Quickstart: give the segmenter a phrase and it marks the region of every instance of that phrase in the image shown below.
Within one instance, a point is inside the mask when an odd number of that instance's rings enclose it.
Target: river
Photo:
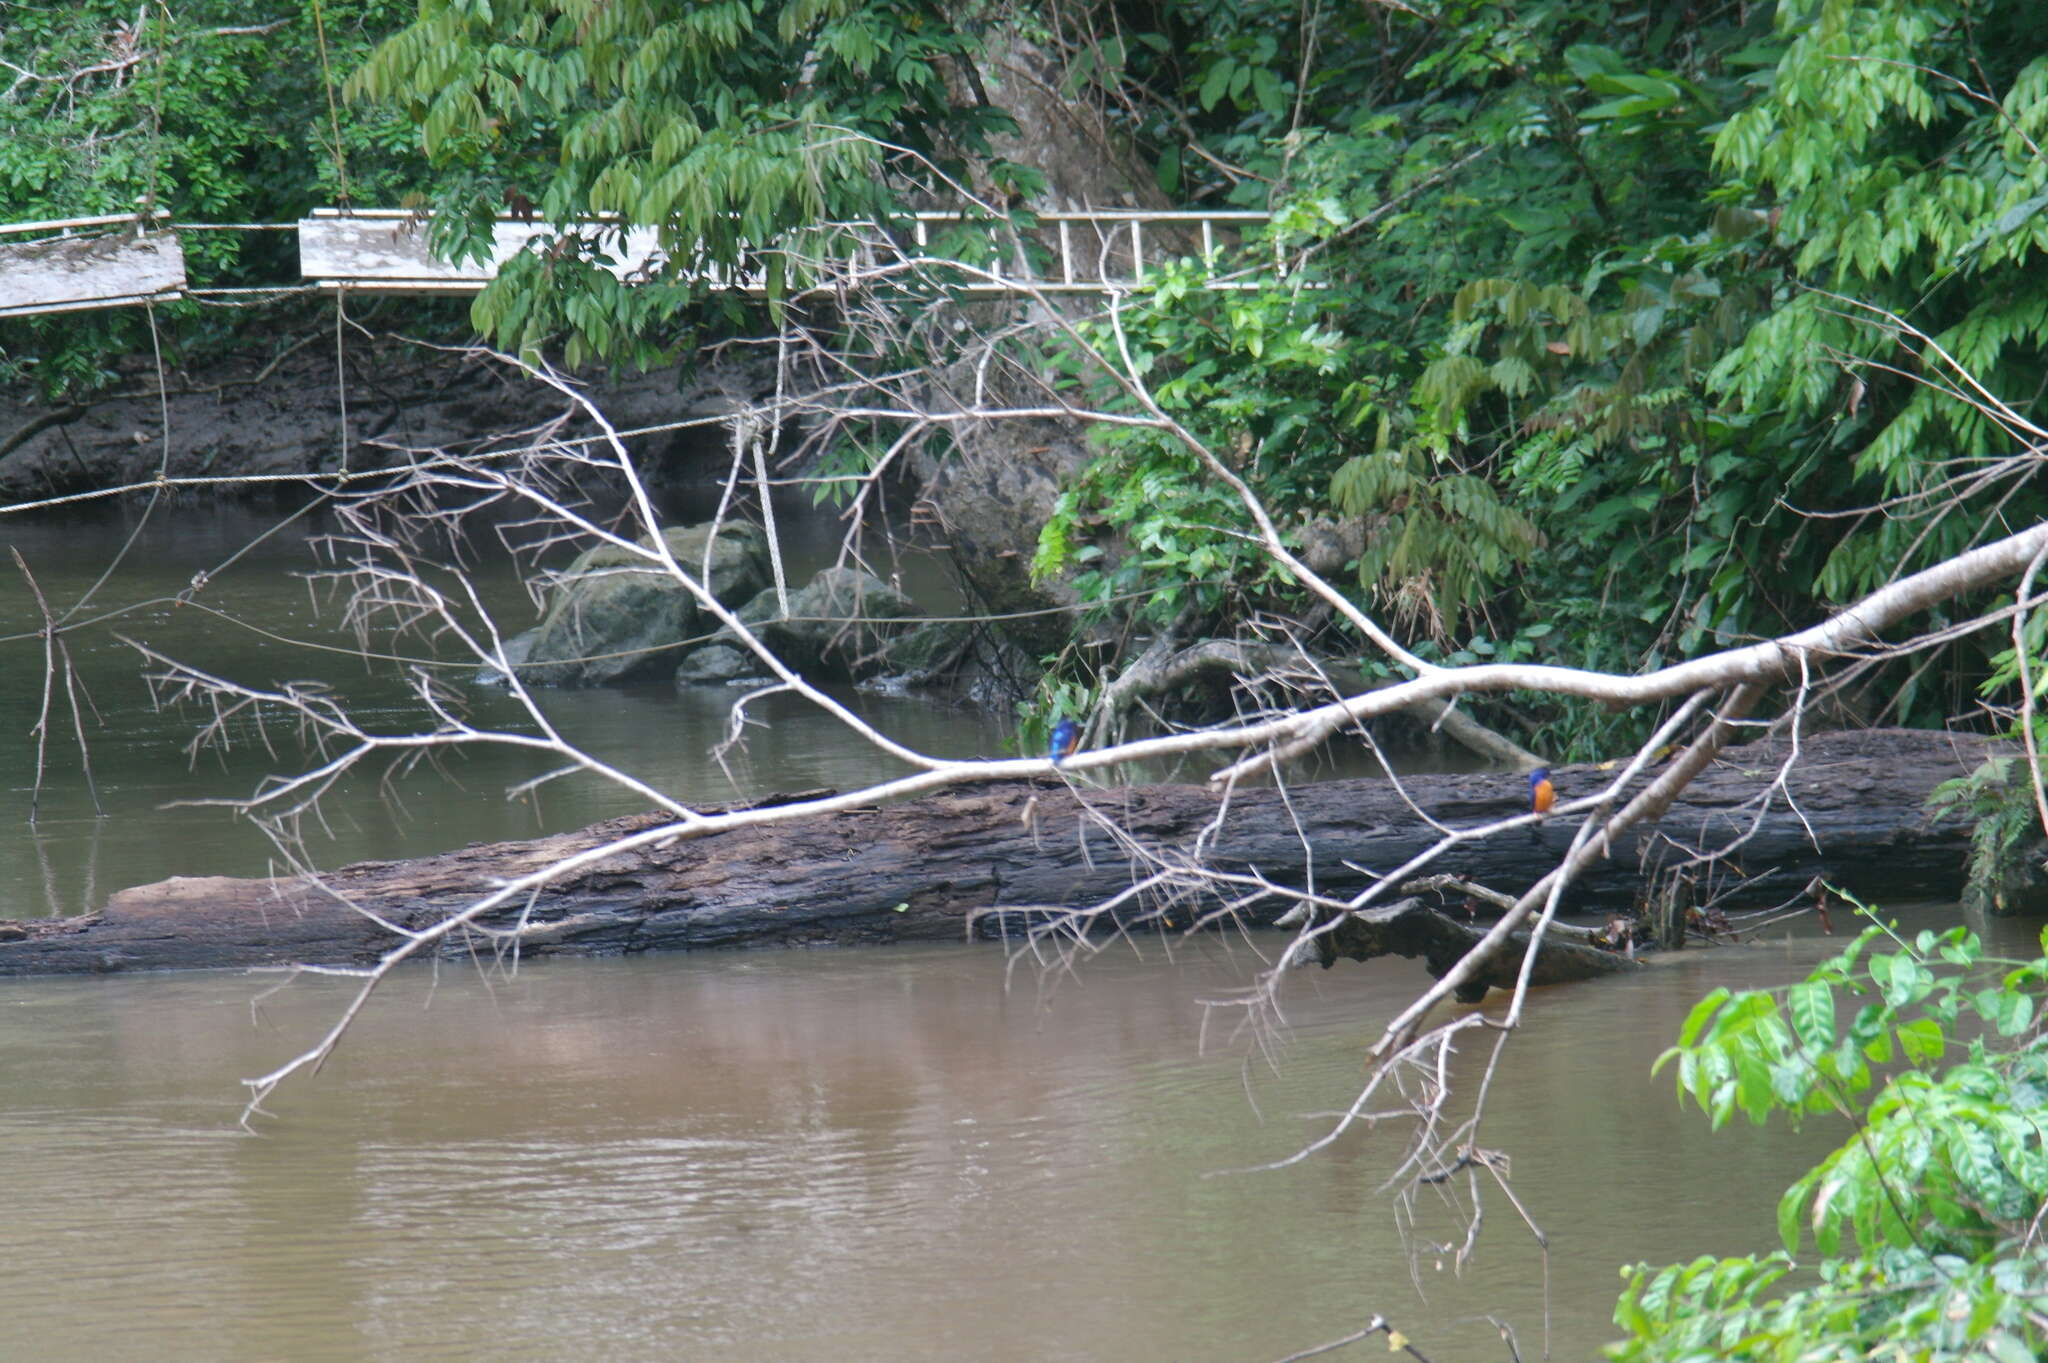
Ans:
[[[1507,1359],[1494,1319],[1512,1326],[1524,1357],[1588,1358],[1608,1336],[1619,1264],[1769,1247],[1777,1192],[1825,1147],[1826,1130],[1710,1133],[1648,1068],[1707,988],[1789,981],[1838,945],[1800,928],[1756,947],[1688,952],[1636,977],[1546,992],[1513,1046],[1483,1139],[1512,1156],[1515,1193],[1550,1241],[1548,1256],[1495,1190],[1477,1260],[1459,1275],[1428,1244],[1456,1234],[1455,1220],[1426,1201],[1409,1227],[1378,1187],[1399,1147],[1394,1133],[1359,1132],[1292,1168],[1243,1173],[1299,1149],[1353,1093],[1366,1043],[1423,978],[1405,961],[1292,975],[1287,1032],[1246,1038],[1206,1008],[1259,968],[1250,949],[1218,939],[1106,952],[1066,975],[1011,968],[994,947],[765,952],[529,965],[510,978],[421,968],[383,992],[325,1072],[284,1088],[250,1135],[237,1126],[243,1079],[270,1070],[334,1019],[344,984],[221,973],[0,982],[0,1157],[8,1171],[0,1251],[14,1284],[0,1358],[277,1359],[1264,1360],[1344,1335],[1383,1313],[1434,1359]],[[43,669],[32,601],[17,581],[0,594],[0,918],[78,911],[119,888],[176,874],[262,874],[271,853],[251,829],[216,808],[162,809],[165,800],[242,793],[268,767],[259,746],[191,765],[179,751],[193,718],[152,708],[122,632],[259,684],[321,674],[394,720],[408,709],[388,670],[288,645],[338,641],[308,595],[303,526],[222,567],[267,522],[244,509],[181,507],[158,516],[88,609],[117,613],[67,637],[99,715],[87,730],[102,814],[95,817],[63,707],[36,824],[27,823]],[[568,733],[691,796],[863,782],[887,768],[825,721],[783,708],[729,772],[705,760],[730,695],[651,690],[551,696]],[[371,787],[339,792],[316,848],[327,864],[575,826],[637,805],[593,783],[551,787],[537,804],[501,798],[528,767],[488,753],[398,780],[395,803]],[[60,609],[90,587],[135,522],[114,516],[0,525]],[[974,711],[866,696],[858,702],[909,742],[948,753],[998,753],[1009,726]],[[199,607],[172,600],[203,569]],[[1384,1356],[1379,1339],[1331,1357]]]

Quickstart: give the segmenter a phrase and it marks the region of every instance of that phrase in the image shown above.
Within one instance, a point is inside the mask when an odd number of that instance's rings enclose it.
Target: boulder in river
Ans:
[[[895,588],[862,570],[830,566],[789,596],[789,615],[783,616],[777,592],[765,589],[736,612],[740,620],[784,660],[815,681],[859,681],[898,691],[933,681],[954,667],[972,639],[972,627],[962,621],[919,621],[916,606]],[[742,684],[768,676],[767,666],[727,630],[690,652],[675,671],[677,686]]]
[[[859,569],[835,565],[819,572],[802,588],[789,594],[787,615],[782,614],[780,597],[772,588],[759,593],[736,613],[763,642],[794,668],[816,681],[862,680],[884,671],[887,646],[909,631],[918,609],[907,597],[884,581]],[[741,660],[754,669],[745,675],[761,674],[749,653]],[[692,669],[687,662],[677,680]]]
[[[585,686],[655,677],[676,666],[676,648],[707,629],[695,596],[672,576],[628,551],[604,544],[584,552],[559,576],[540,624],[508,644],[508,651],[525,650],[519,664],[522,681],[550,686]],[[757,525],[729,521],[716,527],[706,522],[663,532],[669,550],[688,573],[704,573],[708,550],[710,567],[704,579],[712,595],[724,606],[747,600],[762,588],[768,577],[766,537]]]
[[[735,642],[722,632],[720,639],[692,650],[678,667],[675,676],[676,686],[723,685],[759,680],[769,676],[769,670],[756,654]]]

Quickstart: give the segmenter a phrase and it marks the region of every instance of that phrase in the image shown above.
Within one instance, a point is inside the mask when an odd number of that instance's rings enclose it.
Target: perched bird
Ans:
[[[1556,791],[1551,781],[1549,768],[1538,768],[1529,773],[1531,810],[1538,814],[1544,814],[1550,811],[1556,800]]]
[[[1056,766],[1073,753],[1081,733],[1080,726],[1071,718],[1061,718],[1053,727],[1050,738],[1049,755],[1051,761]]]

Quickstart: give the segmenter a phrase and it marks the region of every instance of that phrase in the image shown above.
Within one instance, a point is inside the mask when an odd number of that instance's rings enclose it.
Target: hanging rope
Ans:
[[[58,624],[66,624],[83,611],[135,548],[170,486],[169,476],[172,439],[167,378],[154,302],[145,298],[143,302],[150,338],[160,422],[160,438],[156,476],[149,485],[149,498],[125,540],[98,577],[58,618]],[[169,42],[169,14],[162,0],[158,0],[159,32],[151,113],[150,163],[144,199],[136,218],[137,234],[154,218],[160,163],[164,64]],[[138,17],[138,42],[143,21]]]
[[[324,8],[321,0],[313,0],[313,14],[330,129],[330,148],[336,172],[338,196],[343,216],[351,215],[352,205],[329,50],[324,27]],[[339,420],[339,470],[344,476],[348,473],[350,448],[346,369],[345,329],[346,321],[345,301],[346,291],[345,287],[335,289],[335,363]]]
[[[162,111],[164,99],[165,66],[170,40],[169,29],[170,17],[163,0],[158,0],[156,7],[158,23],[158,37],[153,71],[148,169],[144,195],[137,209],[135,230],[139,234],[155,215],[160,174],[162,138]],[[138,14],[136,41],[140,43],[147,10]]]
[[[351,208],[351,200],[344,151],[338,116],[338,108],[332,75],[327,41],[325,36],[322,0],[313,0],[313,14],[330,125],[331,149],[336,171],[339,200],[345,214]]]

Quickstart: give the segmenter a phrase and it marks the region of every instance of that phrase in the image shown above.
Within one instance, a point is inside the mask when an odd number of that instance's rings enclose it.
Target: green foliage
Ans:
[[[1421,8],[1299,5],[1289,0],[1090,0],[1048,9],[892,0],[332,0],[324,8],[332,71],[352,72],[334,148],[310,0],[282,0],[283,30],[232,35],[250,16],[225,0],[137,10],[84,0],[11,12],[1,44],[22,69],[78,78],[14,81],[0,105],[0,206],[17,218],[129,209],[144,195],[186,217],[285,218],[339,196],[433,207],[437,250],[474,255],[498,212],[526,204],[558,226],[598,217],[656,228],[671,262],[658,280],[625,287],[603,267],[611,233],[570,232],[514,261],[473,305],[474,325],[508,348],[564,343],[568,358],[654,359],[715,318],[705,280],[757,270],[774,295],[801,281],[775,241],[838,218],[892,218],[933,188],[917,164],[1028,197],[1033,177],[991,155],[1008,120],[979,98],[984,34],[1034,43],[1067,96],[1099,109],[1173,199],[1270,209],[1269,251],[1290,270],[1227,292],[1203,289],[1197,265],[1165,270],[1121,310],[1127,339],[1161,406],[1244,475],[1287,528],[1334,520],[1363,533],[1356,589],[1419,649],[1451,657],[1480,639],[1529,657],[1634,671],[1781,631],[1961,547],[1988,527],[2048,514],[2012,434],[1943,385],[1952,360],[2036,421],[2048,354],[2048,53],[2026,0],[1787,0],[1748,6],[1636,6],[1613,0],[1472,0]],[[1101,615],[1231,628],[1255,612],[1311,607],[1252,550],[1242,511],[1171,438],[1113,431],[1042,537],[1036,571],[1070,572]],[[114,353],[144,349],[136,315],[10,325],[0,345],[52,389],[105,381]],[[1872,670],[1870,718],[1931,722],[1966,705],[1991,661],[1966,637],[1934,666]],[[1654,719],[1533,699],[1521,714],[1555,756],[1592,755]],[[1136,410],[1086,354],[1046,357],[1043,335],[1018,346],[1099,406]],[[241,268],[234,237],[199,238],[195,274]],[[939,245],[988,250],[988,223]],[[126,42],[147,60],[100,69]],[[1101,328],[1082,349],[1118,354]]]
[[[1358,564],[1362,583],[1389,592],[1400,616],[1429,618],[1436,638],[1445,635],[1445,620],[1479,610],[1513,568],[1528,561],[1541,539],[1529,518],[1503,503],[1494,487],[1484,479],[1441,464],[1421,448],[1379,450],[1349,458],[1331,477],[1330,500],[1339,512],[1365,520],[1367,547]]]
[[[1990,758],[1966,776],[1938,784],[1929,799],[1929,807],[1937,817],[1947,815],[1972,819],[1971,850],[1967,865],[1967,884],[1985,894],[1994,911],[2007,912],[2003,888],[2018,859],[2041,838],[2041,830],[2031,777],[2025,761],[2011,757]]]
[[[1315,400],[1318,389],[1347,362],[1348,340],[1315,320],[1313,300],[1280,285],[1232,293],[1220,311],[1202,282],[1209,271],[1200,262],[1182,261],[1159,270],[1119,318],[1154,400],[1212,448],[1222,450],[1259,484],[1275,514],[1318,503],[1343,446],[1333,440]],[[1043,532],[1032,569],[1039,578],[1078,566],[1076,585],[1084,600],[1108,606],[1135,595],[1135,617],[1162,625],[1191,609],[1207,621],[1228,621],[1273,600],[1270,589],[1283,580],[1258,547],[1247,512],[1234,494],[1211,478],[1194,454],[1172,434],[1143,426],[1109,426],[1096,432],[1100,456],[1062,497]],[[1094,399],[1104,410],[1134,412],[1138,405],[1088,360],[1118,353],[1117,339],[1107,323],[1081,327],[1088,351],[1063,356],[1077,378],[1095,382]]]
[[[1052,730],[1062,718],[1070,718],[1085,726],[1096,705],[1097,695],[1093,689],[1071,682],[1052,681],[1033,696],[1017,704],[1018,730],[1012,749],[1021,756],[1043,756],[1048,752]]]
[[[2006,523],[2048,510],[2017,462],[1959,490],[1954,471],[2011,449],[2015,438],[1941,384],[1953,370],[1888,319],[1907,322],[2023,413],[2036,412],[2048,345],[2047,65],[2033,8],[2016,0],[1805,0],[1703,11],[1567,0],[1462,4],[1427,18],[1384,8],[1319,15],[1307,62],[1295,6],[1236,0],[1191,20],[1168,8],[1118,11],[1116,60],[1088,76],[1123,100],[1180,193],[1272,208],[1275,249],[1310,263],[1268,299],[1186,293],[1151,300],[1129,329],[1151,374],[1185,384],[1190,401],[1169,410],[1219,450],[1253,435],[1246,476],[1288,519],[1335,513],[1367,529],[1360,584],[1416,643],[1553,623],[1557,653],[1577,663],[1636,670],[1782,631],[1964,546],[1997,507]],[[1965,640],[1942,667],[1879,674],[1869,685],[1880,717],[1933,722],[1964,704],[1986,659]],[[1625,737],[1593,708],[1542,702],[1534,718],[1560,754]],[[1329,337],[1334,363],[1308,368],[1266,358],[1272,336]],[[1218,405],[1305,414],[1302,438],[1278,444]],[[1107,497],[1087,483],[1044,561]]]
[[[1041,578],[1071,564],[1080,567],[1073,584],[1084,602],[1105,603],[1135,596],[1134,616],[1155,624],[1169,624],[1189,606],[1207,615],[1220,610],[1226,597],[1241,596],[1271,572],[1247,540],[1229,528],[1244,518],[1242,508],[1207,481],[1192,455],[1162,442],[1131,440],[1125,449],[1110,449],[1089,470],[1080,486],[1063,494],[1042,534],[1032,570]],[[1088,531],[1075,517],[1080,499],[1100,489],[1104,494],[1094,524],[1116,529],[1126,548],[1110,568],[1101,544],[1075,542]]]
[[[390,117],[342,113],[341,161],[336,159],[313,0],[290,0],[254,12],[239,0],[195,0],[138,6],[125,0],[76,0],[62,5],[10,6],[1,25],[0,113],[0,221],[21,222],[157,210],[185,222],[289,222],[338,197],[343,165],[358,196],[391,201],[422,186],[426,168],[407,125]],[[132,310],[0,323],[0,375],[32,378],[50,395],[98,387],[112,380],[117,358],[151,350],[146,320]],[[288,239],[272,234],[205,233],[184,238],[189,276],[198,284],[291,278],[296,268]],[[412,9],[409,0],[325,0],[321,13],[333,79],[338,83],[378,38]],[[186,303],[159,307],[173,349],[230,342],[232,324]]]
[[[1199,39],[1159,16],[1175,59],[1139,40],[1125,45],[1128,70],[1173,81],[1213,155],[1268,179],[1208,188],[1274,211],[1269,250],[1306,263],[1266,288],[1218,294],[1166,282],[1124,311],[1130,342],[1163,407],[1241,470],[1284,525],[1330,516],[1363,529],[1358,587],[1425,654],[1454,655],[1456,639],[1520,640],[1523,655],[1629,668],[1656,663],[1727,630],[1764,624],[1739,596],[1750,567],[1726,533],[1733,525],[1779,548],[1783,528],[1742,524],[1743,513],[1774,506],[1778,469],[1719,459],[1708,472],[1726,485],[1694,511],[1710,436],[1698,376],[1740,328],[1740,305],[1701,265],[1712,249],[1673,238],[1712,182],[1704,125],[1742,98],[1745,72],[1721,57],[1769,35],[1764,23],[1726,20],[1690,33],[1609,4],[1466,5],[1447,23],[1417,25],[1389,47],[1390,12],[1322,17],[1305,86],[1294,7],[1241,2],[1207,16]],[[1058,567],[1084,541],[1115,555],[1117,479],[1162,472],[1126,461],[1091,470],[1041,543],[1040,570]],[[1540,707],[1562,754],[1613,736],[1611,715]],[[1302,113],[1279,120],[1243,64],[1262,56]],[[1282,589],[1240,605],[1296,606]]]
[[[1907,940],[1890,927],[1874,926],[1800,983],[1780,992],[1715,990],[1696,1006],[1658,1068],[1674,1061],[1678,1088],[1721,1126],[1738,1112],[1753,1122],[1831,1112],[1854,1125],[1849,1138],[1785,1192],[1778,1211],[1782,1252],[1631,1268],[1614,1318],[1630,1337],[1607,1352],[1617,1360],[1872,1358],[2037,1358],[2048,1340],[2034,1303],[2048,1290],[2048,1254],[2032,1230],[2048,1199],[2048,1042],[2038,1024],[2048,956],[2022,962],[1993,962],[1975,935],[1960,927]],[[1802,1266],[1796,1258],[1809,1237],[1818,1262]]]
[[[1968,775],[1939,784],[1928,800],[1934,816],[1959,816],[1973,820],[1971,850],[1967,868],[1966,902],[1976,902],[1999,914],[2018,911],[2008,892],[2026,885],[2033,869],[2026,864],[2043,837],[2031,765],[2020,757],[1989,758]],[[2016,742],[2025,738],[2021,708],[2005,703],[2021,685],[2020,652],[2009,647],[1991,657],[1992,671],[1980,690],[1986,706],[2009,721],[2005,737]],[[2048,644],[2048,618],[2035,610],[2028,617],[2021,633],[2036,705],[2048,689],[2048,659],[2044,659],[2044,644]],[[2036,748],[2048,747],[2048,723],[2037,713],[2032,720]]]
[[[506,347],[526,348],[565,333],[571,364],[587,355],[650,359],[663,339],[658,327],[692,297],[689,281],[759,267],[773,296],[786,287],[784,256],[758,254],[791,230],[833,220],[887,218],[900,209],[902,186],[889,147],[954,170],[1010,122],[987,105],[956,97],[947,73],[971,66],[977,43],[950,8],[917,0],[497,0],[422,0],[417,20],[382,43],[349,84],[351,95],[395,104],[412,120],[434,165],[452,174],[437,193],[437,249],[457,255],[476,238],[463,225],[486,221],[507,199],[528,201],[559,227],[601,217],[656,229],[668,260],[657,289],[620,290],[600,266],[608,243],[566,231],[485,290],[472,311],[477,328]]]
[[[1969,404],[1914,379],[1914,370],[1946,379],[1953,371],[1908,338],[1903,365],[1868,308],[1882,309],[1913,324],[1990,391],[2030,402],[2048,347],[2048,286],[2039,262],[2048,242],[2048,163],[2033,132],[2048,120],[2048,64],[2031,7],[1974,0],[1783,0],[1776,18],[1785,46],[1766,90],[1719,129],[1714,146],[1729,202],[1773,203],[1770,254],[1785,276],[1770,313],[1713,364],[1710,389],[1752,411],[1769,412],[1771,433],[1801,443],[1826,444],[1876,491],[1893,497],[1928,493],[1952,461],[2004,452],[2011,438]],[[1819,589],[1835,600],[1858,594],[1894,574],[1915,529],[1844,537],[1819,572]],[[1946,517],[1917,548],[1932,557],[1953,552],[1968,541],[1973,517]],[[1891,368],[1859,367],[1846,379],[1841,364],[1868,354]]]

